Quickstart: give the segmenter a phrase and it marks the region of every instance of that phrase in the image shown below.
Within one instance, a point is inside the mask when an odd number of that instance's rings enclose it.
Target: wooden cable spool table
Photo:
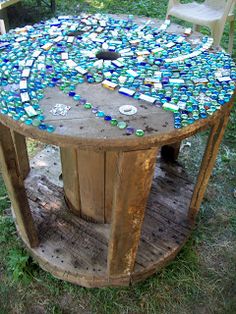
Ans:
[[[144,137],[127,136],[122,131],[95,118],[90,111],[84,111],[77,107],[71,98],[55,87],[47,89],[44,99],[39,103],[46,117],[45,123],[52,123],[57,127],[54,133],[48,133],[13,120],[6,115],[0,115],[0,158],[2,174],[11,200],[18,230],[21,237],[29,251],[38,262],[42,268],[52,273],[55,277],[88,287],[118,286],[127,285],[143,280],[155,272],[175,257],[190,235],[206,189],[223,135],[226,128],[233,103],[233,98],[208,118],[199,120],[193,124],[180,129],[174,129],[172,113],[156,107],[150,107],[144,102],[140,102],[137,114],[126,118],[127,123],[132,119],[133,126],[141,128],[147,132]],[[43,176],[33,176],[30,170],[25,141],[25,136],[60,147],[64,188],[58,187]],[[190,181],[184,169],[176,163],[165,162],[166,153],[173,160],[177,159],[181,141],[209,127],[210,133],[195,186]],[[103,108],[119,119],[121,115],[117,109],[123,104],[138,106],[136,100],[116,93],[104,88],[99,84],[85,83],[77,86],[77,91],[90,102],[96,101],[96,105]],[[53,116],[49,112],[55,103],[61,103],[72,106],[66,117]],[[161,150],[163,158],[156,158]]]

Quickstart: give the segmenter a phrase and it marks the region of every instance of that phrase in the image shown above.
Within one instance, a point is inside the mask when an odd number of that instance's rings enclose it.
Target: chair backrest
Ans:
[[[211,7],[218,9],[222,9],[223,12],[227,6],[228,9],[228,7],[230,8],[229,12],[232,13],[234,11],[235,3],[236,1],[234,0],[205,0],[205,4],[209,5]]]
[[[234,10],[236,2],[236,0],[205,0],[204,3],[205,4],[211,7],[222,11],[222,21],[224,24],[226,20],[229,15],[234,15]],[[180,0],[169,0],[167,11],[167,19],[169,13],[172,8],[173,7],[177,5],[181,5],[181,4]]]

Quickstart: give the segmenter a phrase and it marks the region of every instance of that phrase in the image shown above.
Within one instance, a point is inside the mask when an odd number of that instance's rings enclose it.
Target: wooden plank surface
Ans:
[[[30,247],[36,247],[38,244],[38,240],[37,231],[34,225],[27,198],[23,181],[18,166],[17,158],[11,134],[10,130],[1,124],[0,125],[0,162],[1,170],[8,193],[11,200],[15,215],[18,227],[23,238],[28,243]]]
[[[118,158],[119,154],[116,152],[106,152],[106,163],[105,184],[105,222],[109,223],[111,222],[114,193],[114,187],[117,175],[118,169]]]
[[[104,193],[105,177],[105,152],[93,152],[81,150],[77,150],[77,155],[78,169],[80,190],[81,210],[81,216],[93,219],[98,222],[105,222],[105,218],[104,201],[105,197]]]
[[[78,166],[77,149],[72,147],[66,147],[60,149],[61,162],[62,170],[62,175],[64,187],[64,190],[66,198],[69,203],[69,207],[73,210],[75,214],[80,215],[81,213],[81,209],[80,190],[79,185]]]
[[[107,223],[111,221],[112,206],[114,190],[114,184],[117,172],[117,167],[118,153],[114,152],[101,153],[81,151],[76,148],[65,147],[60,149],[64,189],[67,203],[70,208],[75,214],[94,221]]]
[[[149,194],[153,176],[157,153],[157,148],[147,150],[121,153],[119,155],[117,180],[115,183],[115,190],[113,204],[112,218],[111,233],[109,242],[108,263],[108,272],[110,278],[119,276],[130,275],[134,267],[141,231],[147,199]]]
[[[33,216],[38,228],[41,243],[39,247],[30,251],[42,267],[57,277],[78,284],[89,287],[115,286],[126,285],[143,280],[154,273],[175,256],[187,239],[191,231],[191,225],[188,219],[188,203],[190,202],[193,186],[180,165],[176,164],[171,165],[162,161],[158,161],[152,187],[148,201],[135,263],[133,273],[123,276],[110,278],[107,269],[108,244],[110,235],[110,225],[88,222],[74,215],[67,208],[63,196],[63,188],[50,182],[51,178],[58,177],[60,173],[60,168],[57,174],[48,172],[40,167],[43,163],[46,167],[51,168],[54,162],[59,163],[59,157],[52,151],[53,161],[48,154],[42,154],[31,161],[34,166],[26,180],[27,194],[29,198]],[[179,212],[173,205],[176,197],[170,202],[165,202],[165,198],[169,199],[173,193],[181,198],[185,197],[189,201],[182,204],[183,208]],[[40,175],[37,166],[47,177]],[[162,200],[158,200],[161,192],[163,195]],[[182,195],[182,190],[187,190],[186,194]],[[163,181],[167,185],[163,188]],[[33,161],[42,161],[37,163]]]
[[[14,131],[11,131],[12,137],[16,152],[18,164],[18,166],[22,175],[22,176],[24,180],[27,176],[30,170],[29,160],[28,155],[26,141],[25,137],[18,133]]]

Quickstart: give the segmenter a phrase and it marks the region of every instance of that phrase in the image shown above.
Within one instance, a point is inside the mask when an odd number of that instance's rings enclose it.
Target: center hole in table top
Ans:
[[[116,59],[120,58],[120,54],[116,52],[103,49],[99,51],[98,52],[96,55],[97,58],[101,60],[118,60]]]

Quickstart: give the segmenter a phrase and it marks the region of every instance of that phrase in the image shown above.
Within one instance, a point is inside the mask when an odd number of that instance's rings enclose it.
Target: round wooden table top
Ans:
[[[214,113],[209,114],[203,119],[197,119],[192,123],[180,128],[175,128],[173,112],[162,109],[163,103],[172,103],[171,98],[174,94],[173,90],[176,86],[163,85],[171,88],[173,94],[164,101],[152,104],[146,101],[123,95],[117,91],[123,86],[118,86],[114,91],[104,87],[101,82],[89,84],[86,80],[82,84],[78,84],[73,92],[78,95],[113,119],[124,122],[126,127],[121,129],[104,120],[104,117],[99,117],[90,109],[85,109],[83,104],[64,93],[58,86],[46,87],[44,97],[38,102],[45,118],[43,124],[55,126],[55,132],[48,132],[33,126],[15,120],[7,114],[0,114],[0,121],[23,135],[60,146],[75,145],[88,149],[139,149],[176,142],[193,134],[207,127],[220,117],[230,98],[229,89],[224,106],[218,106]],[[163,67],[164,63],[175,64],[186,62],[190,58],[192,62],[202,54],[213,60],[215,53],[225,59],[227,64],[231,63],[231,69],[222,67],[231,77],[227,80],[226,75],[220,75],[223,80],[222,91],[226,85],[231,85],[230,96],[233,94],[232,82],[235,76],[235,67],[230,57],[218,50],[205,49],[200,45],[200,52],[193,56],[187,57],[183,60],[169,61],[170,55],[162,57],[159,71],[167,71]],[[192,47],[188,54],[198,51],[197,46],[201,37],[200,33],[195,33],[188,36],[183,34],[186,30],[172,23],[162,34],[173,33],[174,39],[182,37],[182,43],[173,43],[179,45],[186,43]],[[166,24],[158,20],[139,17],[134,19],[136,24],[146,26],[139,31],[142,36],[142,40],[146,42],[150,33],[150,27],[158,29]],[[9,35],[16,39],[31,34],[30,28],[26,30],[22,29],[4,36],[5,43]],[[136,107],[137,111],[134,115],[124,115],[119,112],[122,105],[130,105]],[[64,116],[53,114],[52,111],[57,104],[71,107]],[[135,130],[144,130],[144,136],[139,137],[134,134],[127,135],[127,126]],[[156,48],[164,47],[168,51],[172,49],[170,40],[169,45],[167,40],[163,45],[160,40]],[[208,82],[195,82],[196,88],[201,83],[205,92],[209,89],[206,84]],[[67,17],[59,19],[60,25],[67,24],[71,21]],[[56,33],[51,37],[58,38],[65,35]],[[73,58],[66,56],[64,62],[70,62]],[[186,114],[185,109],[175,111],[180,114]],[[54,28],[58,27],[55,19],[51,22]],[[125,63],[127,58],[117,60]],[[141,56],[140,62],[145,61],[145,57]],[[181,86],[177,85],[176,90],[181,90]],[[44,54],[51,50],[45,48]],[[8,86],[4,86],[5,91],[9,90]],[[119,19],[128,18],[120,15]],[[22,73],[27,68],[22,67]],[[214,79],[219,84],[218,77]],[[161,37],[160,32],[155,35]],[[150,51],[156,47],[151,46]],[[86,16],[82,18],[86,21]],[[144,29],[148,29],[146,34]],[[95,57],[95,62],[99,60]],[[220,70],[215,68],[215,72]],[[147,72],[145,77],[149,77]],[[206,78],[205,73],[202,78]],[[24,76],[23,81],[27,80]],[[90,43],[88,39],[88,48]],[[209,97],[207,100],[209,105]]]

